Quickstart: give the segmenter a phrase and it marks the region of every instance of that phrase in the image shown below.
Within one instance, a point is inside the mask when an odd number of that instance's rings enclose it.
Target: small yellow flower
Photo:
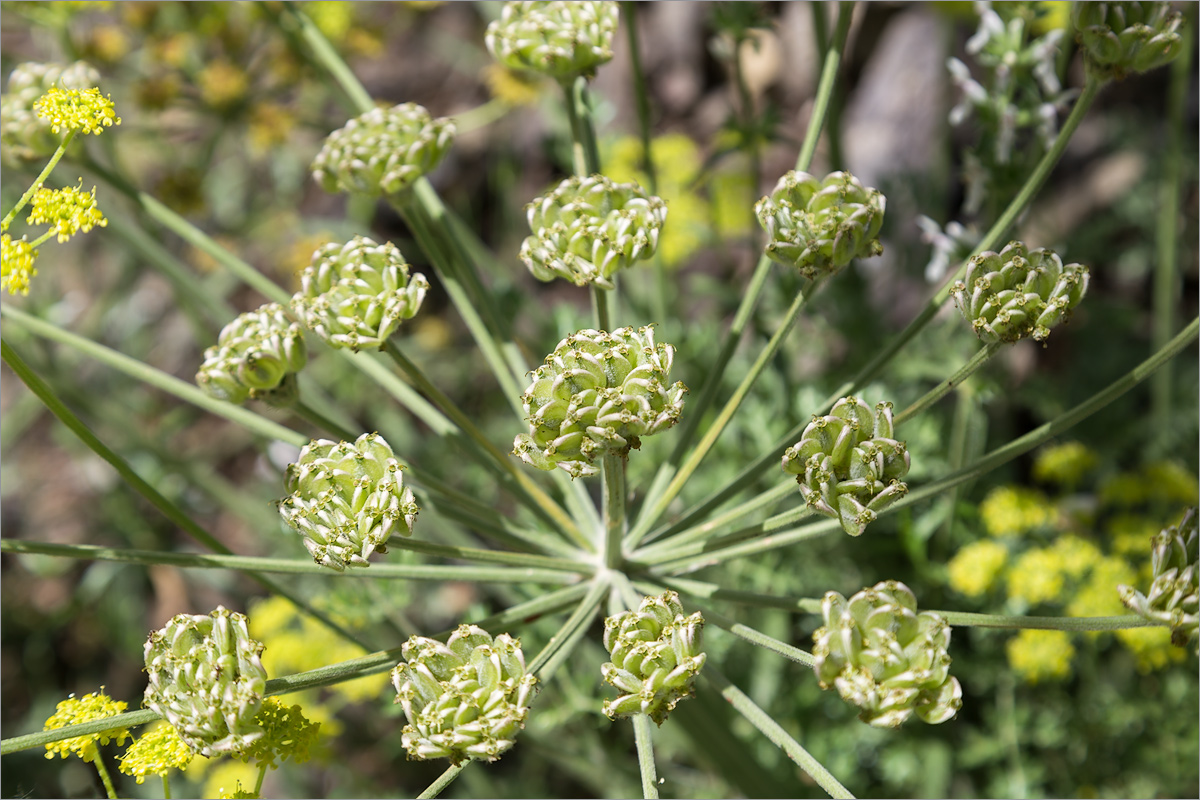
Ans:
[[[133,776],[138,784],[142,784],[147,777],[154,775],[164,776],[173,770],[184,770],[193,759],[194,753],[179,737],[174,727],[165,721],[159,721],[133,743],[119,759],[119,768],[122,773]]]
[[[1039,453],[1033,465],[1033,476],[1038,481],[1054,483],[1069,489],[1077,485],[1084,475],[1096,466],[1098,460],[1096,454],[1080,442],[1072,441],[1044,448]]]
[[[100,691],[78,698],[72,693],[68,699],[58,703],[55,714],[46,720],[44,727],[47,731],[62,728],[70,725],[98,720],[117,715],[125,711],[127,707],[126,702],[116,701],[104,694],[102,686]],[[98,745],[106,745],[114,739],[118,745],[131,736],[127,727],[118,727],[90,735],[75,737],[46,744],[46,759],[53,759],[56,752],[62,759],[73,753],[87,762],[93,762],[99,754]]]
[[[1008,593],[1010,597],[1022,599],[1032,605],[1056,599],[1063,590],[1064,582],[1063,576],[1064,566],[1061,556],[1048,549],[1033,549],[1024,553],[1014,564],[1008,574]]]
[[[98,208],[95,197],[95,187],[90,191],[82,191],[82,178],[79,186],[62,188],[57,190],[39,187],[31,200],[31,211],[27,221],[31,224],[48,224],[51,232],[57,234],[57,239],[60,243],[68,241],[71,236],[80,231],[89,232],[94,226],[105,227],[109,223]]]
[[[29,290],[30,279],[37,275],[37,269],[33,266],[39,252],[27,240],[24,235],[18,240],[14,240],[5,232],[2,236],[2,247],[0,247],[0,281],[9,293],[27,295]]]
[[[264,736],[255,741],[248,748],[236,754],[238,758],[247,763],[253,762],[260,767],[264,764],[272,769],[277,768],[278,762],[289,758],[299,764],[309,760],[311,747],[318,738],[320,723],[313,723],[305,717],[299,705],[287,705],[277,698],[270,697],[265,699],[261,710],[255,717],[255,722],[265,730]]]
[[[1055,517],[1054,510],[1049,501],[1042,493],[1035,490],[1012,486],[1002,486],[992,490],[980,505],[979,510],[985,526],[989,534],[995,536],[1016,535],[1051,524]]]
[[[986,593],[994,584],[997,576],[1006,563],[1008,554],[1005,546],[997,542],[984,540],[972,543],[959,550],[948,564],[949,582],[952,588],[968,596],[977,597]]]
[[[58,133],[63,129],[99,135],[105,128],[121,124],[121,118],[116,115],[111,96],[103,96],[97,87],[81,90],[65,90],[58,87],[53,87],[34,103],[34,112],[51,123],[52,132]]]
[[[1059,630],[1039,630],[1025,629],[1007,642],[1006,649],[1010,666],[1028,682],[1034,685],[1042,680],[1060,680],[1069,676],[1071,662],[1074,656],[1075,650],[1067,633]]]

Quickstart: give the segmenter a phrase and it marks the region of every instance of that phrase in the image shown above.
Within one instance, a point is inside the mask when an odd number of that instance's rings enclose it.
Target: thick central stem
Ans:
[[[625,475],[626,457],[619,455],[605,455],[602,461],[602,487],[604,506],[605,565],[611,569],[619,568],[623,560],[622,543],[627,527],[625,504]]]

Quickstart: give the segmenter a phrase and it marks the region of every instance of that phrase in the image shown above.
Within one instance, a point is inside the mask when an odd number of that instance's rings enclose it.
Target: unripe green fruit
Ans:
[[[1178,525],[1166,528],[1152,538],[1152,559],[1153,579],[1149,593],[1145,595],[1130,586],[1120,585],[1118,589],[1122,602],[1134,612],[1151,621],[1171,627],[1171,643],[1183,648],[1189,640],[1195,640],[1200,651],[1200,535],[1196,508],[1189,508]]]
[[[618,3],[611,0],[573,0],[566,2],[559,0],[551,2],[506,2],[499,19],[489,24],[485,37],[487,48],[499,62],[510,68],[536,72],[564,82],[581,75],[591,77],[597,67],[613,58],[612,41],[618,26],[619,16]]]
[[[269,303],[252,312],[242,314],[223,328],[219,335],[218,344],[205,350],[203,363],[196,377],[197,384],[208,394],[219,399],[241,404],[248,398],[262,399],[275,405],[287,405],[296,399],[295,374],[306,365],[307,355],[301,326],[289,318],[284,307],[276,303]]]
[[[1165,2],[1079,2],[1072,5],[1072,21],[1077,31],[1076,38],[1085,55],[1088,70],[1103,78],[1124,78],[1127,74],[1147,71],[1169,63],[1183,51],[1179,29],[1184,19]]]

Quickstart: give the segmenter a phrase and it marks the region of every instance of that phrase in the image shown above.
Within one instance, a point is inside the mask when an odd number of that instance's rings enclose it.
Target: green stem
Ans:
[[[622,455],[605,455],[602,461],[602,492],[604,501],[605,565],[611,569],[618,569],[622,560],[622,541],[626,531],[626,515],[625,511],[626,495],[625,473],[626,457]]]
[[[853,798],[852,794],[768,714],[759,707],[743,692],[735,686],[709,662],[700,674],[727,702],[778,747],[833,798]]]
[[[590,294],[593,313],[593,320],[597,330],[609,332],[611,328],[611,323],[609,307],[609,290],[592,283]]]
[[[574,171],[577,176],[586,177],[600,172],[600,160],[598,152],[586,79],[582,76],[569,83],[565,82],[562,85],[565,97],[565,107],[572,132]]]
[[[942,398],[952,389],[960,385],[999,351],[1003,344],[998,342],[989,344],[976,352],[960,369],[906,409],[895,416],[893,424],[897,426],[921,413]]]
[[[257,796],[261,796],[262,786],[268,769],[268,765],[265,761],[260,765],[255,787],[254,794]]]
[[[937,610],[933,612],[945,618],[947,622],[956,627],[992,628],[997,629],[1036,629],[1078,632],[1085,631],[1111,631],[1143,627],[1150,627],[1158,624],[1135,614],[1116,616],[1086,617],[1049,617],[1002,615]]]
[[[475,565],[424,565],[376,563],[365,569],[337,571],[308,560],[229,555],[214,555],[155,551],[87,545],[45,543],[6,538],[0,540],[0,552],[17,553],[32,553],[57,557],[148,565],[161,565],[198,569],[229,569],[262,573],[320,575],[333,578],[367,578],[416,581],[439,581],[562,584],[574,584],[584,570],[582,565],[575,565],[571,571],[528,567],[486,567]]]
[[[638,755],[639,766],[643,795],[646,800],[656,800],[659,796],[657,786],[658,782],[654,758],[651,722],[650,718],[644,714],[635,714],[632,718]]]
[[[104,786],[107,796],[111,800],[118,800],[118,796],[104,761],[102,754],[97,750],[93,763],[94,763]]]
[[[541,681],[548,681],[560,665],[573,650],[575,645],[584,634],[598,611],[600,604],[610,587],[610,582],[607,576],[597,576],[591,583],[587,593],[570,617],[530,663],[527,669],[528,674],[536,674]]]
[[[0,225],[3,229],[7,230],[18,214],[29,202],[55,167],[76,135],[77,131],[71,130],[66,135],[43,169],[19,199],[17,203],[4,217]]]
[[[833,40],[824,56],[824,62],[808,127],[796,164],[796,171],[807,171],[810,167],[831,102],[853,14],[854,3],[842,1],[838,5],[838,18]]]
[[[660,585],[668,587],[683,595],[705,600],[719,600],[758,608],[779,609],[792,612],[817,614],[822,612],[822,600],[818,598],[798,598],[729,589],[719,584],[677,577],[656,577],[654,583],[639,581],[635,584],[639,590],[652,594],[660,591]]]
[[[418,796],[418,800],[425,800],[438,797],[442,791],[452,783],[466,767],[471,761],[466,761],[458,765],[453,765],[448,768]]]
[[[627,545],[631,547],[639,543],[677,495],[711,449],[767,365],[772,360],[809,300],[823,283],[819,279],[810,284],[806,291],[802,291],[797,294],[780,325],[733,394],[669,484],[653,505],[645,505],[634,529],[629,535]]]
[[[343,427],[303,402],[298,400],[290,406],[289,410],[306,421],[346,442],[353,442],[358,438],[357,434]]]
[[[311,50],[314,60],[333,77],[359,112],[364,113],[375,108],[375,103],[338,52],[306,15],[293,4],[285,4],[281,12],[276,12],[276,19],[280,21],[289,20],[298,28],[301,37]]]
[[[171,800],[171,794],[169,777],[168,773],[162,773],[161,776],[162,784],[163,788],[164,800]]]
[[[389,547],[437,557],[457,559],[481,563],[496,563],[528,568],[556,570],[564,572],[591,575],[595,573],[596,568],[593,564],[569,558],[563,558],[534,554],[468,547],[464,546],[440,544],[409,538],[401,538],[389,542]]]
[[[711,609],[702,606],[698,606],[706,622],[710,622],[738,637],[751,643],[776,653],[805,666],[812,667],[814,663],[814,657],[809,653],[765,634],[755,629],[726,617]]]

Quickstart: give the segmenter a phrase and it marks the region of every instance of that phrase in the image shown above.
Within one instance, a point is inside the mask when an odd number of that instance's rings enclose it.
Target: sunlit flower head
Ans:
[[[88,232],[95,226],[106,227],[108,222],[98,207],[95,198],[95,187],[90,191],[82,190],[82,180],[78,186],[59,189],[38,188],[31,201],[31,209],[28,221],[32,225],[48,224],[60,243],[68,241],[71,236],[81,231]]]
[[[34,265],[39,251],[23,236],[15,241],[6,232],[2,237],[2,255],[0,255],[0,282],[10,294],[28,294],[30,279],[38,273]]]
[[[100,691],[78,698],[73,694],[57,704],[56,711],[45,723],[44,730],[52,730],[123,714],[127,707],[126,702],[116,701],[104,694],[102,686]],[[86,762],[93,762],[99,754],[98,745],[105,745],[114,740],[120,745],[130,734],[127,727],[118,727],[89,735],[75,737],[46,744],[46,758],[53,759],[56,754],[65,759],[70,754],[76,754]]]
[[[147,777],[155,775],[164,776],[174,770],[181,770],[187,767],[194,757],[194,753],[181,739],[173,726],[163,720],[150,728],[133,743],[119,759],[119,768],[122,773],[134,777],[138,784],[142,784]]]
[[[105,128],[121,124],[121,118],[116,115],[111,96],[102,95],[97,87],[81,90],[52,87],[35,103],[34,108],[38,115],[50,122],[53,133],[58,133],[63,129],[99,135]]]

